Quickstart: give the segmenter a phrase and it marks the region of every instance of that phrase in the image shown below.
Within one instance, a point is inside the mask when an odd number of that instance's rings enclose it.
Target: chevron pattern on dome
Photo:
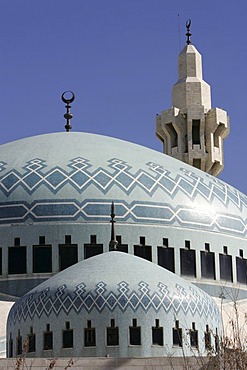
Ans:
[[[71,169],[68,171],[58,166],[46,171],[47,163],[43,160],[38,158],[28,161],[22,173],[14,169],[8,169],[6,162],[0,162],[0,173],[6,172],[0,176],[0,191],[8,196],[14,192],[16,188],[20,186],[29,194],[33,193],[41,186],[46,186],[54,195],[69,184],[72,186],[80,193],[91,186],[97,187],[101,192],[105,194],[114,186],[119,188],[126,194],[130,194],[134,189],[138,188],[142,190],[151,197],[155,191],[160,189],[172,198],[179,192],[185,194],[188,198],[193,200],[198,194],[210,203],[215,199],[226,206],[231,202],[240,209],[247,207],[247,197],[243,194],[232,188],[215,178],[205,175],[208,181],[192,172],[180,167],[180,173],[174,176],[166,169],[162,166],[151,162],[146,163],[147,169],[140,169],[135,172],[131,171],[131,167],[124,160],[114,158],[109,160],[107,168],[99,167],[93,170],[89,160],[79,157],[70,160],[70,163],[66,166]]]
[[[166,284],[159,282],[157,286],[157,291],[151,292],[148,283],[140,280],[138,290],[132,290],[128,282],[122,281],[118,284],[117,292],[108,290],[105,282],[101,281],[96,285],[94,290],[87,291],[86,286],[83,282],[76,286],[74,292],[68,291],[66,284],[60,286],[51,295],[52,289],[48,287],[42,291],[37,291],[27,294],[22,298],[12,307],[9,317],[9,322],[14,323],[17,321],[25,321],[29,318],[32,319],[36,316],[40,317],[45,314],[48,318],[52,313],[57,316],[61,313],[68,315],[72,312],[79,313],[83,311],[90,312],[94,309],[100,313],[104,310],[108,310],[112,312],[116,309],[120,309],[124,313],[128,308],[134,312],[140,310],[147,312],[152,309],[156,312],[161,310],[166,313],[173,312],[177,314],[181,312],[185,315],[189,313],[193,315],[197,314],[201,317],[210,318],[215,318],[219,314],[218,309],[212,298],[203,291],[199,292],[192,287],[186,288],[178,284],[173,292],[169,290]]]
[[[157,223],[165,225],[179,225],[183,227],[201,229],[215,231],[215,230],[238,234],[242,236],[247,235],[247,221],[238,216],[219,212],[212,214],[211,210],[187,207],[183,205],[174,207],[170,204],[166,203],[147,202],[135,201],[130,204],[121,200],[114,201],[116,207],[117,221],[127,221],[131,219],[136,223],[147,223],[145,224]],[[31,219],[36,222],[69,221],[76,221],[81,218],[87,221],[109,221],[109,214],[112,200],[85,199],[82,203],[75,199],[64,200],[55,199],[51,200],[39,200],[29,204],[26,202],[16,202],[0,203],[0,224],[3,224],[24,222]]]

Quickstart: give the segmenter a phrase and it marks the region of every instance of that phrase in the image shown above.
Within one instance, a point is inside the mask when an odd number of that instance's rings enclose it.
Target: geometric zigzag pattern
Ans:
[[[238,216],[229,214],[225,215],[219,212],[214,214],[210,211],[186,207],[183,205],[174,208],[171,204],[135,201],[129,204],[121,200],[114,199],[117,217],[117,221],[128,221],[131,219],[138,223],[158,223],[164,225],[178,225],[188,228],[200,228],[206,230],[217,230],[226,233],[234,233],[243,236],[247,234],[247,221]],[[65,200],[39,200],[29,204],[25,202],[9,202],[0,204],[0,224],[23,222],[31,218],[34,222],[50,221],[75,221],[81,218],[87,221],[109,221],[110,213],[111,200],[85,199],[82,203],[75,199]]]
[[[115,185],[128,195],[138,186],[151,197],[154,192],[159,189],[163,191],[172,198],[179,192],[183,192],[188,198],[193,199],[198,193],[210,203],[215,197],[220,202],[226,206],[231,202],[240,209],[247,207],[247,197],[243,194],[225,184],[219,180],[205,175],[208,181],[192,172],[180,167],[180,174],[174,176],[162,166],[151,162],[146,163],[147,169],[140,169],[134,172],[126,162],[116,158],[110,159],[106,167],[100,167],[93,169],[89,161],[85,158],[77,157],[69,161],[68,167],[68,171],[58,166],[46,171],[47,166],[45,161],[38,158],[30,160],[23,168],[22,173],[12,168],[8,169],[7,162],[0,162],[0,191],[9,196],[17,187],[21,187],[30,194],[34,192],[41,186],[45,186],[54,194],[68,184],[72,186],[80,193],[90,186],[95,186],[105,194]]]
[[[40,318],[43,315],[49,316],[52,313],[57,316],[62,312],[68,315],[72,312],[78,313],[85,311],[89,313],[94,309],[100,313],[104,310],[108,310],[112,312],[117,308],[124,313],[128,308],[134,312],[140,310],[147,312],[152,309],[156,312],[163,310],[166,313],[172,312],[177,313],[181,312],[185,315],[189,313],[193,315],[208,318],[216,318],[219,314],[218,308],[213,300],[210,296],[203,292],[198,293],[198,291],[192,287],[186,288],[176,283],[176,291],[171,293],[165,283],[159,282],[157,286],[157,291],[151,292],[148,284],[143,281],[139,282],[137,291],[130,289],[129,284],[125,281],[120,282],[116,291],[109,291],[105,282],[101,281],[96,285],[94,290],[87,291],[86,286],[83,282],[77,285],[74,292],[68,292],[65,284],[57,288],[56,292],[52,294],[49,287],[40,292],[34,292],[26,295],[16,303],[10,311],[9,324],[24,321],[28,318],[32,319],[36,316]]]

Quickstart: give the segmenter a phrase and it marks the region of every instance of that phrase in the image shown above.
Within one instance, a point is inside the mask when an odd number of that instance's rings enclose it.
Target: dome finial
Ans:
[[[118,243],[116,239],[115,229],[115,225],[114,225],[116,221],[115,222],[115,218],[114,203],[112,200],[111,209],[111,221],[110,219],[111,227],[111,239],[109,243],[111,250],[117,250],[117,247]]]
[[[71,105],[70,104],[75,100],[75,96],[73,92],[71,91],[65,91],[62,95],[61,97],[63,102],[66,103],[66,107],[67,111],[64,115],[64,117],[67,121],[66,125],[65,126],[66,132],[69,132],[72,128],[71,124],[70,123],[70,119],[74,118],[73,117],[73,116],[70,112]],[[66,97],[69,94],[71,96],[70,98]]]
[[[187,45],[191,44],[190,36],[192,35],[190,31],[191,21],[189,18],[186,22],[187,34],[186,32],[187,39],[186,41]]]

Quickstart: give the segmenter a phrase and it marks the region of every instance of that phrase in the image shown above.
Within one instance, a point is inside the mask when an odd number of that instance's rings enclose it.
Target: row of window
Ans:
[[[39,245],[33,245],[33,258],[32,273],[52,273],[52,246],[45,244],[45,236],[39,238]],[[15,238],[15,246],[8,248],[8,274],[27,274],[27,269],[26,246],[20,246],[20,238]],[[71,235],[65,235],[65,244],[59,244],[58,248],[59,258],[59,271],[63,270],[68,267],[78,262],[78,244],[71,244]],[[180,267],[182,276],[196,277],[196,250],[190,249],[190,241],[185,240],[185,248],[180,248]],[[215,261],[215,253],[210,251],[210,245],[205,242],[205,251],[200,251],[201,271],[201,278],[216,280]],[[163,238],[163,246],[158,246],[157,250],[158,264],[171,272],[175,272],[175,261],[174,248],[168,246],[168,239]],[[224,245],[222,253],[219,254],[219,263],[220,279],[226,281],[233,282],[233,275],[232,256],[228,254],[228,249]],[[239,249],[239,255],[236,259],[237,282],[247,285],[247,261],[243,256],[243,250]],[[103,253],[103,243],[98,245],[96,235],[91,235],[89,244],[84,244],[84,259]],[[145,244],[145,237],[140,237],[140,245],[134,245],[134,255],[138,256],[147,260],[152,261],[152,246]],[[121,236],[117,236],[118,243],[117,250],[128,253],[128,244],[122,244]],[[0,248],[0,274],[2,274],[2,248]]]
[[[16,339],[16,355],[21,355],[23,351],[32,352],[36,352],[36,335],[33,331],[33,327],[30,327],[30,332],[27,337],[27,339],[24,343],[19,329],[18,331],[18,335]],[[115,326],[115,320],[111,318],[110,326],[106,328],[106,346],[119,346],[119,330],[118,326]],[[141,338],[141,328],[137,323],[137,319],[133,319],[132,324],[129,328],[129,345],[138,346],[142,345]],[[84,347],[96,347],[96,328],[92,327],[91,320],[87,320],[87,328],[84,328]],[[164,333],[163,328],[159,324],[159,319],[155,319],[155,324],[152,328],[151,334],[152,336],[152,345],[157,346],[164,346]],[[65,349],[74,347],[73,329],[70,327],[70,323],[66,321],[64,330],[62,330],[62,347]],[[176,321],[173,329],[172,327],[172,339],[174,347],[182,347],[184,334],[183,329],[179,327],[179,321]],[[53,333],[50,329],[50,324],[46,324],[46,330],[43,334],[43,350],[53,350]],[[196,330],[194,321],[192,324],[192,328],[188,330],[189,334],[190,346],[193,348],[198,348],[198,330]],[[204,334],[204,342],[206,350],[212,350],[211,339],[211,333],[207,324]],[[13,349],[13,342],[12,333],[10,333],[8,352],[10,358],[14,356]],[[216,328],[215,343],[215,350],[218,351],[218,341],[217,330]]]
[[[185,248],[180,248],[180,266],[181,276],[197,277],[196,271],[197,270],[196,263],[196,250],[190,249],[190,242],[185,240]],[[216,268],[215,253],[210,251],[210,245],[205,242],[205,251],[200,250],[201,278],[216,280]],[[233,269],[232,256],[228,254],[228,248],[224,245],[222,253],[219,253],[219,267],[220,279],[226,281],[233,282]],[[158,264],[163,267],[175,273],[175,267],[174,248],[168,247],[158,247]],[[243,250],[239,249],[239,257],[236,257],[236,262],[237,282],[243,284],[247,284],[247,260],[243,258]]]

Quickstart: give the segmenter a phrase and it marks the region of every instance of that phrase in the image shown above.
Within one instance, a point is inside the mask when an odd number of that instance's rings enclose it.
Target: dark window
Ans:
[[[140,239],[140,245],[145,245],[146,244],[145,239],[145,237],[141,236]]]
[[[185,249],[180,249],[180,261],[181,271],[181,275],[190,276],[196,277],[196,265],[195,254],[195,250]]]
[[[209,252],[210,250],[210,244],[209,243],[205,243],[205,251]]]
[[[190,343],[191,347],[194,347],[198,348],[198,332],[195,328],[195,323],[192,323],[192,329],[190,331]]]
[[[71,244],[71,235],[65,235],[65,244]]]
[[[86,259],[103,253],[103,244],[84,244],[84,259]]]
[[[242,259],[243,257],[243,250],[241,249],[239,249],[239,255]]]
[[[52,247],[50,246],[40,246],[37,245],[33,246],[33,273],[47,273],[52,272]]]
[[[73,348],[73,329],[70,328],[70,324],[71,323],[67,322],[65,324],[65,330],[63,330],[63,348]]]
[[[203,278],[210,279],[215,279],[215,254],[212,252],[206,252],[202,251],[200,252],[201,262],[201,275]]]
[[[182,347],[182,330],[183,329],[179,328],[179,321],[176,321],[175,326],[173,329],[173,345],[176,346]]]
[[[12,333],[10,333],[10,337],[8,346],[9,346],[8,350],[9,349],[8,353],[9,351],[9,357],[12,358],[13,356],[13,344]]]
[[[84,329],[84,346],[87,347],[95,347],[96,345],[96,335],[95,328],[92,328],[91,324],[91,320],[88,320],[87,324],[87,328]]]
[[[95,235],[90,235],[90,243],[93,244],[97,244],[97,236]]]
[[[129,337],[130,345],[141,345],[141,327],[137,326],[137,319],[133,319],[132,322],[132,326],[129,327]]]
[[[143,245],[134,245],[134,254],[139,257],[140,257],[149,261],[152,261],[152,253],[151,246]]]
[[[46,244],[45,241],[45,236],[39,236],[39,245],[45,245]]]
[[[172,272],[175,272],[174,252],[174,248],[164,247],[158,247],[158,265],[159,265]]]
[[[118,346],[119,344],[119,331],[118,327],[115,326],[115,321],[113,318],[111,321],[111,326],[107,328],[107,346]]]
[[[53,333],[51,332],[45,332],[44,335],[44,350],[52,350],[53,348]]]
[[[126,244],[118,244],[117,247],[117,251],[124,252],[124,253],[128,253],[128,245]]]
[[[53,349],[53,334],[50,329],[50,324],[47,324],[46,327],[46,331],[44,332],[43,345],[43,349],[45,350],[49,350]]]
[[[209,326],[207,324],[206,326],[206,330],[204,334],[204,336],[205,346],[206,350],[210,350],[212,349],[211,344],[211,334],[209,330]]]
[[[0,275],[2,275],[2,248],[0,248]]]
[[[190,241],[189,240],[185,240],[185,247],[186,249],[190,249]]]
[[[130,345],[141,345],[141,327],[136,327],[132,326],[130,327],[129,328],[129,335]]]
[[[160,327],[159,325],[159,321],[160,320],[156,319],[155,327],[152,327],[152,344],[155,345],[163,346],[163,327]]]
[[[227,246],[224,246],[223,249],[223,253],[227,255],[228,254],[228,250]]]
[[[78,246],[75,244],[67,245],[69,244],[65,245],[59,245],[59,269],[60,271],[65,269],[72,265],[73,265],[78,262]]]
[[[35,352],[36,350],[36,341],[35,334],[32,333],[28,335],[28,352]]]
[[[19,332],[17,339],[16,337],[16,351],[17,353],[15,354],[20,355],[22,354],[22,337]]]
[[[118,244],[122,244],[122,236],[120,235],[116,235],[116,239],[118,243]]]
[[[192,140],[193,144],[197,144],[196,145],[200,144],[200,120],[192,120]]]
[[[18,237],[16,238],[14,238],[14,246],[20,246],[20,238]]]
[[[26,274],[26,247],[24,246],[20,246],[16,247],[9,247],[8,250],[8,273],[11,274]]]
[[[163,246],[168,247],[169,246],[169,242],[168,238],[163,238]]]
[[[219,254],[220,268],[220,279],[223,280],[232,282],[233,281],[232,262],[232,256],[224,254]]]
[[[237,276],[237,280],[238,282],[243,284],[247,284],[247,260],[239,257],[236,257],[236,264]]]

